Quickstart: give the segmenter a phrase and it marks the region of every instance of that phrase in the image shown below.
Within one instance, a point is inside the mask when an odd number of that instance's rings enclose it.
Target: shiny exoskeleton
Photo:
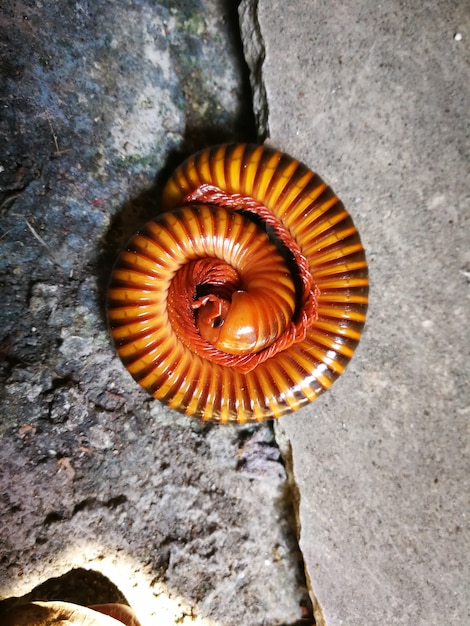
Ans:
[[[364,251],[356,229],[344,206],[319,176],[291,157],[265,146],[234,144],[207,149],[191,157],[174,172],[163,193],[163,212],[135,235],[118,258],[112,275],[108,293],[108,319],[119,356],[133,377],[154,396],[169,406],[205,420],[246,422],[276,417],[308,404],[333,383],[348,363],[361,336],[367,308],[368,274]],[[196,193],[207,186],[221,192],[221,200]],[[263,224],[266,213],[272,213],[272,224]],[[255,216],[249,202],[262,207]]]

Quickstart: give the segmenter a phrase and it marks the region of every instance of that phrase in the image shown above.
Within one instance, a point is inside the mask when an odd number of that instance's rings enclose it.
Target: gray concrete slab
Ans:
[[[266,92],[271,143],[304,161],[326,179],[348,207],[362,235],[370,265],[371,290],[369,316],[363,340],[348,370],[329,392],[305,410],[280,420],[278,431],[291,447],[294,474],[300,493],[301,543],[316,603],[317,624],[399,625],[443,624],[459,626],[470,623],[469,549],[469,346],[469,137],[468,133],[470,6],[461,2],[406,3],[390,0],[377,4],[361,0],[350,2],[286,2],[260,0],[257,15],[266,58],[260,72]]]

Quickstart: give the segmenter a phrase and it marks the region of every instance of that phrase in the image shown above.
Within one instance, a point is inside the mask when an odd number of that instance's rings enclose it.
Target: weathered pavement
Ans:
[[[277,431],[289,444],[300,500],[301,545],[317,606],[316,615],[319,625],[461,625],[469,622],[470,588],[468,584],[469,526],[469,353],[470,203],[468,110],[470,103],[469,69],[470,13],[468,3],[439,2],[412,5],[390,0],[374,5],[363,0],[348,2],[285,2],[258,0],[259,31],[244,36],[264,45],[265,59],[256,77],[265,89],[270,142],[307,163],[330,184],[349,209],[361,233],[370,265],[371,294],[368,321],[362,343],[346,373],[325,396],[297,414],[280,419]]]

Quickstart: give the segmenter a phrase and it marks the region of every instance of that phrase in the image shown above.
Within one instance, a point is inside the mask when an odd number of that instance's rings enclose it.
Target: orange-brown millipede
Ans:
[[[187,159],[174,173],[163,190],[163,212],[139,231],[122,251],[114,267],[108,292],[107,310],[110,328],[119,356],[135,380],[153,396],[170,407],[204,420],[241,423],[279,417],[316,399],[343,372],[358,343],[365,320],[368,298],[368,271],[364,252],[357,230],[340,200],[319,176],[293,158],[269,147],[246,144],[229,144],[206,149]]]

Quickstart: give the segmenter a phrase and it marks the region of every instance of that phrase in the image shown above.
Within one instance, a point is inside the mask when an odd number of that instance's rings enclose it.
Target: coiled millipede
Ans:
[[[240,423],[278,417],[316,399],[343,372],[359,340],[365,320],[368,291],[368,274],[364,251],[357,230],[340,200],[316,173],[289,156],[266,146],[235,144],[208,148],[189,158],[175,171],[163,191],[163,212],[138,232],[119,256],[110,281],[107,310],[110,328],[119,356],[135,380],[153,396],[170,407],[205,420]]]

